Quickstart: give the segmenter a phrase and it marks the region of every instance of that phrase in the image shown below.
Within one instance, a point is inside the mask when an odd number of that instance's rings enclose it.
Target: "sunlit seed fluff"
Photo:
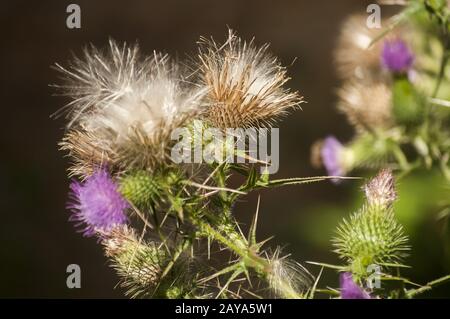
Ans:
[[[349,122],[359,131],[373,131],[373,130],[389,128],[393,124],[392,115],[392,95],[391,91],[385,83],[381,82],[372,83],[371,81],[366,82],[356,81],[348,81],[338,92],[340,100],[338,106],[339,110],[346,115]]]
[[[280,256],[281,250],[278,248],[269,260],[269,264],[270,268],[268,272],[268,280],[270,288],[276,297],[281,296],[284,298],[297,299],[302,299],[304,298],[314,279],[314,277],[300,264],[292,260],[286,256]]]
[[[269,126],[274,123],[277,118],[285,114],[291,109],[298,107],[302,100],[298,93],[289,91],[284,85],[289,79],[286,73],[286,69],[280,65],[278,59],[268,53],[268,44],[258,48],[253,41],[245,42],[230,31],[228,39],[223,45],[219,45],[213,40],[201,39],[199,53],[199,70],[200,82],[208,90],[206,117],[214,127],[223,128],[230,128],[262,126]]]
[[[66,69],[58,66],[68,81],[61,87],[74,100],[65,107],[70,121],[68,127],[76,126],[95,136],[102,149],[111,149],[115,152],[114,165],[148,167],[166,159],[172,130],[182,125],[194,115],[200,112],[202,93],[198,88],[194,89],[183,81],[179,70],[176,65],[170,62],[167,56],[156,53],[145,59],[140,56],[137,45],[129,47],[125,44],[119,45],[111,40],[107,52],[101,52],[93,47],[85,50],[84,59],[76,59],[73,65]]]
[[[136,240],[136,236],[133,229],[126,225],[121,225],[123,226],[118,226],[114,228],[105,236],[104,235],[102,243],[104,247],[105,251],[105,255],[108,257],[112,257],[116,256],[124,251],[126,247],[126,242],[132,242]]]

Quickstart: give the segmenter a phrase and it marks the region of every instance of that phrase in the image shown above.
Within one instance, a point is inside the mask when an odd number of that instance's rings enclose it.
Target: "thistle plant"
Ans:
[[[248,193],[259,189],[315,182],[340,176],[272,179],[267,169],[267,159],[257,160],[251,154],[231,148],[236,156],[247,160],[236,163],[217,157],[210,161],[179,163],[172,159],[172,150],[179,141],[173,138],[180,126],[194,136],[182,141],[189,150],[195,149],[194,143],[200,141],[200,148],[230,149],[228,141],[209,144],[216,139],[203,137],[202,130],[215,128],[223,132],[230,128],[270,128],[281,117],[298,108],[303,101],[299,93],[288,89],[285,84],[289,80],[286,69],[268,51],[268,46],[257,47],[254,41],[246,42],[231,32],[224,44],[202,38],[199,43],[198,57],[185,69],[165,55],[154,52],[150,57],[142,57],[137,45],[130,46],[112,41],[105,51],[92,47],[86,49],[83,58],[77,59],[67,67],[56,65],[63,78],[63,84],[58,86],[72,101],[58,114],[65,114],[68,121],[66,132],[60,144],[71,160],[69,175],[74,179],[71,185],[70,202],[71,218],[86,236],[96,236],[104,248],[106,256],[117,271],[121,283],[130,297],[163,298],[238,298],[264,296],[291,298],[306,298],[314,278],[301,264],[292,260],[278,248],[265,248],[266,240],[258,241],[256,234],[259,204],[247,235],[243,233],[233,213],[234,204]],[[230,187],[230,178],[238,175],[243,182],[239,187]]]
[[[338,93],[340,100],[338,107],[355,127],[355,136],[349,143],[342,143],[332,134],[314,145],[312,157],[315,164],[325,166],[328,175],[274,179],[269,169],[274,159],[267,155],[261,159],[249,146],[262,141],[250,134],[254,128],[266,138],[274,134],[270,129],[284,116],[300,108],[303,98],[299,92],[289,90],[287,70],[269,51],[268,45],[258,46],[254,41],[246,42],[231,31],[223,44],[203,37],[198,43],[198,54],[188,62],[181,63],[164,54],[154,52],[148,56],[143,55],[137,45],[120,44],[110,39],[109,47],[103,50],[90,46],[68,66],[54,65],[63,77],[57,88],[71,101],[56,114],[66,116],[66,131],[59,145],[71,160],[68,174],[71,179],[68,207],[71,221],[86,237],[96,237],[127,295],[133,298],[312,298],[321,293],[347,298],[412,298],[438,284],[450,280],[448,276],[420,286],[401,276],[400,269],[407,267],[407,256],[411,249],[407,235],[395,215],[394,204],[397,199],[393,171],[405,174],[416,168],[438,166],[446,177],[450,179],[447,163],[450,152],[446,124],[449,118],[445,107],[450,97],[450,82],[447,78],[448,40],[450,12],[444,1],[409,1],[405,9],[381,35],[360,25],[360,16],[352,17],[344,26],[336,56],[339,74],[344,83]],[[363,186],[366,201],[361,208],[338,226],[332,243],[334,251],[342,261],[342,265],[311,263],[338,270],[340,281],[340,289],[319,289],[320,273],[316,278],[301,264],[277,247],[269,247],[268,239],[257,239],[258,215],[263,208],[259,197],[253,220],[245,234],[234,212],[235,205],[249,193],[264,189],[330,180],[337,183],[354,177],[343,177],[359,168],[381,168],[381,172]],[[383,284],[373,286],[369,269],[374,266],[381,271],[376,274]],[[230,133],[224,140],[210,132]],[[440,64],[435,64],[436,49],[441,57]],[[236,144],[245,145],[244,150],[236,148]],[[384,281],[399,283],[393,287]]]

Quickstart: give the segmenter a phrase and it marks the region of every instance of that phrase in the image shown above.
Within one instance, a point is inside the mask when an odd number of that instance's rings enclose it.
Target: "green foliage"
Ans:
[[[402,77],[395,80],[393,86],[393,113],[396,120],[399,124],[403,124],[410,125],[416,124],[420,122],[424,115],[424,102],[421,96],[417,91],[410,81],[406,77]]]

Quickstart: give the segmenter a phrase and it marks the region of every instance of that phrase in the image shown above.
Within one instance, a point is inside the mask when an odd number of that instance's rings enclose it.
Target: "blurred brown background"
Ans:
[[[65,209],[69,181],[66,176],[67,161],[57,149],[57,143],[63,133],[64,119],[53,120],[48,117],[68,101],[64,98],[52,96],[55,92],[49,85],[58,81],[58,74],[49,67],[56,62],[66,64],[72,53],[79,54],[83,46],[90,42],[98,46],[105,46],[109,37],[120,41],[139,42],[143,53],[159,50],[183,58],[188,54],[195,54],[195,43],[201,35],[212,36],[221,41],[225,38],[228,26],[236,30],[240,36],[250,40],[254,35],[258,44],[271,42],[271,50],[286,66],[298,58],[289,70],[292,78],[290,86],[303,94],[308,102],[301,111],[295,113],[280,124],[281,136],[279,177],[306,176],[324,173],[312,169],[309,163],[309,149],[314,140],[332,132],[344,140],[351,136],[351,130],[341,115],[336,112],[334,90],[338,85],[332,61],[333,48],[341,21],[352,12],[364,13],[369,2],[360,0],[318,1],[300,0],[278,1],[253,0],[131,1],[8,1],[0,5],[0,30],[2,42],[0,53],[1,86],[0,165],[0,297],[123,297],[122,290],[114,288],[117,278],[107,264],[100,247],[93,239],[82,238],[67,220],[68,214]],[[336,257],[329,252],[329,242],[334,225],[324,225],[316,236],[326,244],[320,249],[301,234],[301,224],[314,213],[320,219],[320,213],[309,209],[319,202],[327,202],[331,205],[343,204],[359,185],[337,187],[328,183],[280,189],[262,193],[259,227],[259,239],[276,235],[270,245],[288,244],[285,249],[300,261],[309,260],[336,262]],[[82,272],[82,288],[69,290],[66,286],[66,266],[72,263],[80,264]],[[81,29],[70,30],[66,26],[66,8],[71,2],[81,6]],[[237,217],[244,222],[249,221],[256,207],[256,196],[252,196],[236,208]],[[429,265],[425,280],[441,273],[443,267]],[[324,278],[323,284],[337,285],[336,275],[331,272]],[[310,268],[316,275],[318,269]]]

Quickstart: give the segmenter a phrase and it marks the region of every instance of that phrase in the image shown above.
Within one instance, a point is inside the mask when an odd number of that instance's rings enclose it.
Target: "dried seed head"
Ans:
[[[64,136],[62,140],[59,144],[60,150],[67,151],[67,155],[71,158],[71,165],[69,168],[69,177],[76,176],[83,178],[84,179],[93,174],[98,169],[107,165],[112,162],[114,155],[112,150],[108,148],[108,145],[100,141],[91,133],[81,130],[69,130]]]
[[[339,37],[335,57],[339,76],[343,79],[348,79],[354,77],[360,79],[372,79],[380,76],[380,55],[381,49],[379,44],[375,44],[369,48],[372,39],[380,32],[379,29],[371,29],[367,27],[367,16],[357,14],[349,17],[344,23],[341,29],[341,33]]]
[[[171,141],[170,134],[176,128],[182,126],[191,118],[201,111],[201,101],[203,94],[198,88],[194,89],[183,82],[178,68],[170,62],[167,56],[155,53],[150,58],[141,59],[137,45],[130,47],[110,41],[109,50],[104,54],[93,47],[85,52],[84,60],[76,59],[74,64],[67,69],[57,66],[66,78],[66,84],[60,87],[74,100],[66,106],[70,120],[68,127],[74,126],[94,137],[101,151],[106,152],[112,150],[114,154],[113,163],[125,167],[152,168],[155,164],[167,160]]]
[[[257,48],[253,42],[245,42],[239,38],[230,30],[228,39],[223,45],[219,45],[212,40],[201,38],[199,53],[200,67],[200,82],[208,90],[206,117],[214,127],[223,128],[241,128],[257,126],[270,126],[279,117],[286,114],[288,110],[298,107],[302,99],[297,92],[291,92],[283,86],[289,79],[286,73],[286,69],[281,66],[278,60],[267,52],[268,45]]]
[[[354,81],[348,81],[338,92],[340,99],[338,106],[339,110],[346,115],[349,122],[354,125],[359,132],[381,128],[389,128],[392,124],[392,97],[391,90],[382,82],[368,84]]]

